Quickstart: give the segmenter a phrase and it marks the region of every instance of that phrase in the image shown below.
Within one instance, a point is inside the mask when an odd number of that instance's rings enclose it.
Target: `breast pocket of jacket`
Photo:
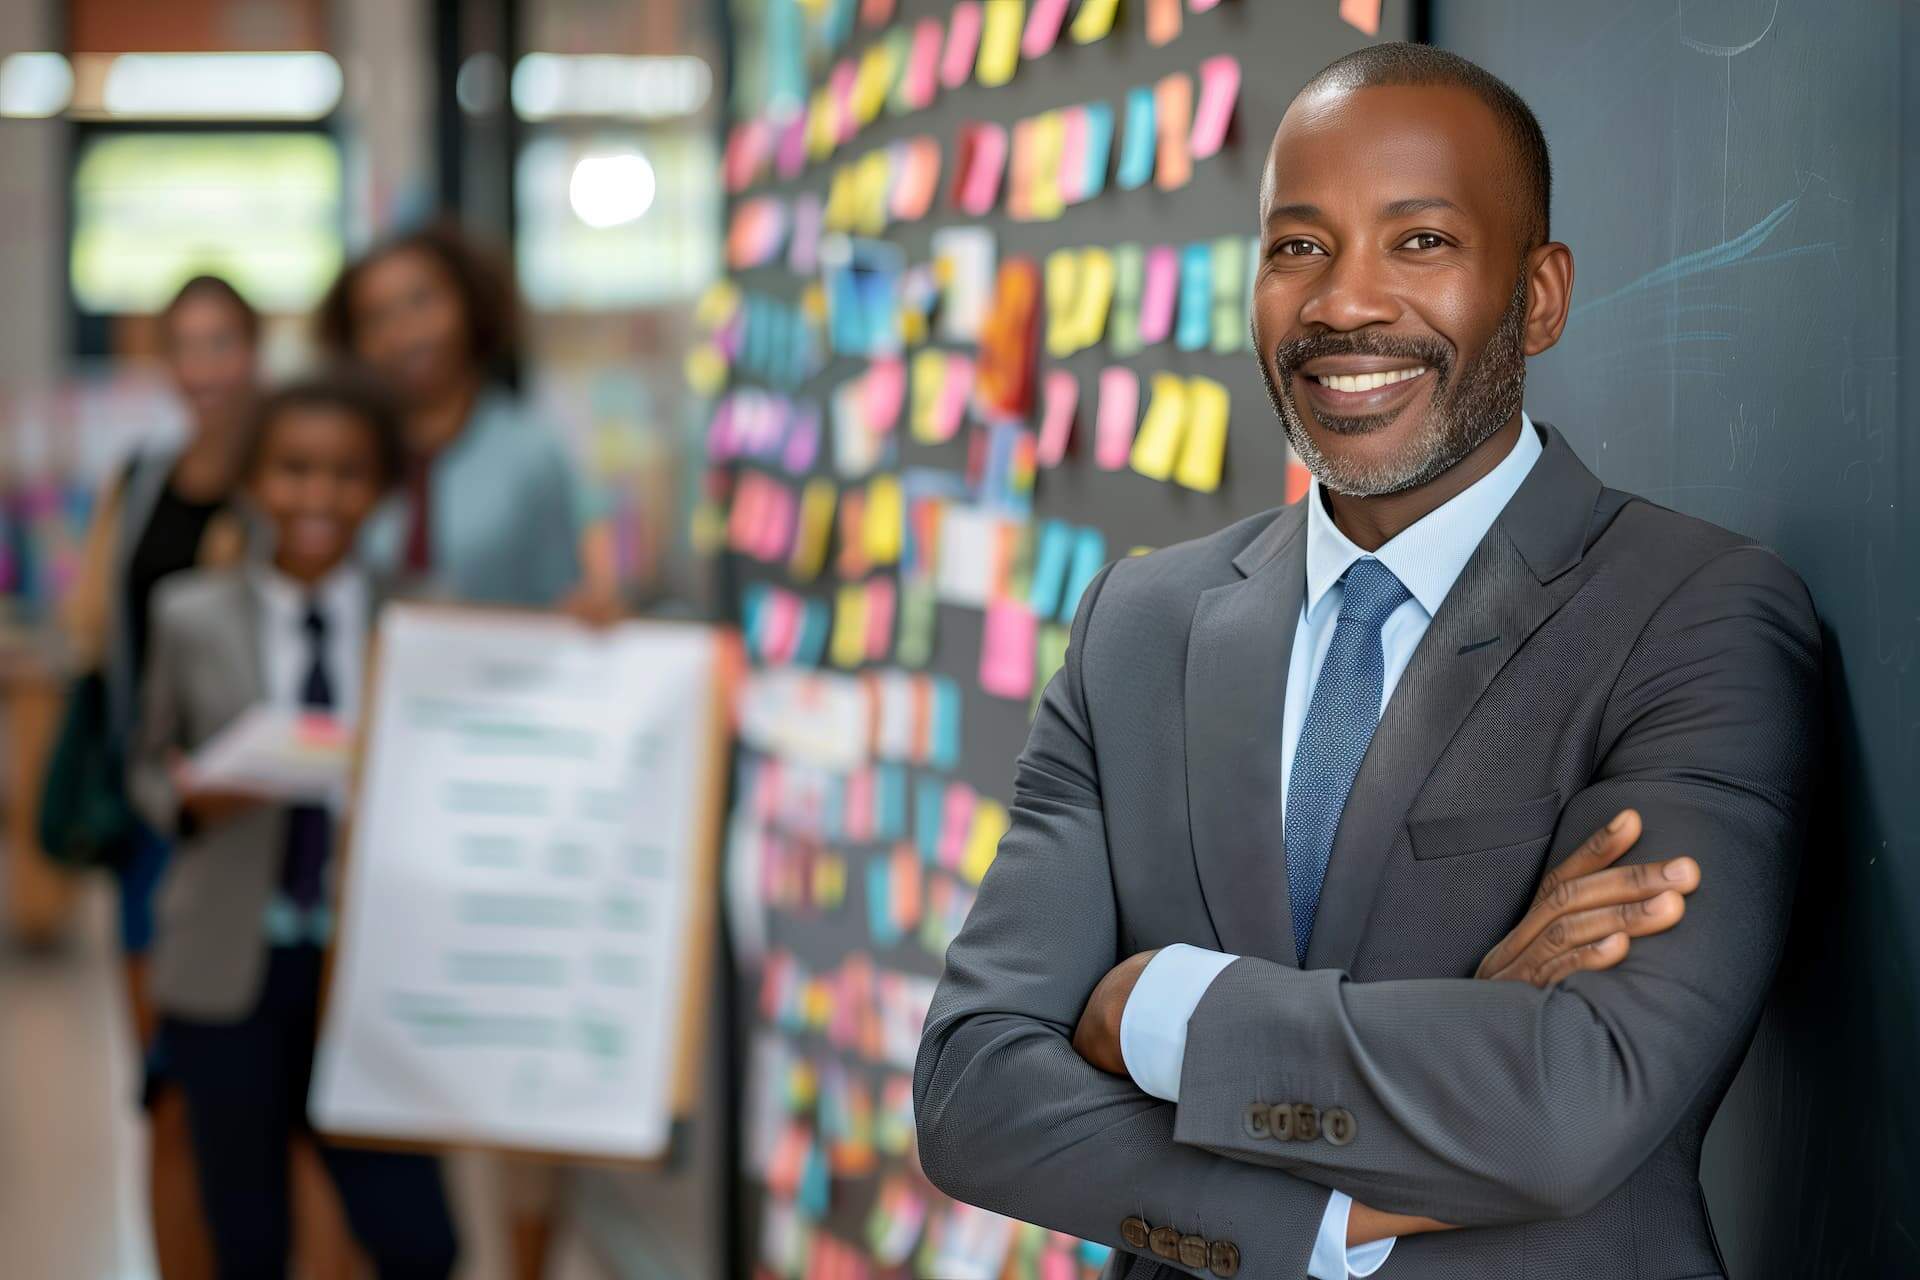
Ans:
[[[1561,808],[1560,794],[1555,792],[1510,805],[1427,814],[1416,813],[1409,816],[1407,827],[1414,858],[1423,862],[1496,854],[1519,856],[1542,853],[1555,830]]]

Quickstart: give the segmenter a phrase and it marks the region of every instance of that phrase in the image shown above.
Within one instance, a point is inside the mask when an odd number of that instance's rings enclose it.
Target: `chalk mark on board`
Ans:
[[[1763,29],[1751,40],[1739,45],[1725,45],[1695,40],[1684,33],[1686,4],[1681,0],[1678,7],[1679,40],[1690,48],[1708,55],[1730,58],[1750,50],[1759,44],[1770,32],[1778,17],[1779,0],[1774,0],[1771,13]]]
[[[1575,316],[1613,302],[1750,258],[1776,231],[1798,204],[1800,197],[1794,197],[1781,204],[1760,221],[1739,235],[1713,246],[1678,257],[1612,292],[1576,305],[1570,313]],[[1813,250],[1832,248],[1830,241],[1766,256],[1766,260]]]

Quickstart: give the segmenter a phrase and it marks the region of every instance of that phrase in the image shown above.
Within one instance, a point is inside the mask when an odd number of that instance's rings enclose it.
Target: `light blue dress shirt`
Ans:
[[[1466,563],[1544,451],[1537,430],[1523,412],[1520,437],[1505,459],[1477,482],[1370,554],[1394,573],[1411,595],[1382,625],[1384,672],[1382,712],[1431,622]],[[1177,1103],[1189,1019],[1214,978],[1237,957],[1177,943],[1159,951],[1140,976],[1121,1017],[1121,1049],[1130,1077],[1147,1094]],[[1283,810],[1296,745],[1340,611],[1343,575],[1356,560],[1370,555],[1346,538],[1327,513],[1317,480],[1307,498],[1306,588],[1292,649],[1283,713],[1280,783]],[[1347,1250],[1345,1244],[1351,1198],[1333,1191],[1307,1269],[1313,1280],[1341,1280],[1372,1275],[1391,1253],[1393,1238]],[[1284,860],[1276,849],[1274,874],[1285,875]]]

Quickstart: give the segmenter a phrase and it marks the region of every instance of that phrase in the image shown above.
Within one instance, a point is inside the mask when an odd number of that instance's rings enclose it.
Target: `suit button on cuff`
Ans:
[[[1344,1146],[1350,1143],[1355,1136],[1356,1126],[1354,1118],[1349,1111],[1338,1107],[1327,1109],[1322,1118],[1322,1129],[1328,1142],[1336,1146]]]
[[[1178,1250],[1178,1259],[1183,1266],[1195,1269],[1201,1269],[1207,1267],[1209,1256],[1208,1241],[1197,1235],[1188,1235],[1180,1239]]]
[[[1293,1138],[1299,1141],[1314,1141],[1319,1135],[1320,1129],[1318,1111],[1312,1104],[1301,1103],[1294,1106]]]
[[[1269,1108],[1266,1104],[1256,1103],[1249,1105],[1244,1114],[1243,1127],[1247,1136],[1254,1139],[1264,1139],[1270,1136],[1269,1115]]]
[[[1237,1274],[1240,1264],[1240,1255],[1236,1246],[1230,1242],[1216,1241],[1210,1244],[1208,1254],[1208,1265],[1213,1274],[1225,1280],[1229,1280]]]
[[[1154,1254],[1168,1261],[1178,1260],[1181,1236],[1178,1231],[1170,1227],[1162,1226],[1152,1230],[1149,1237],[1149,1245]]]
[[[1295,1138],[1294,1109],[1291,1104],[1279,1103],[1270,1108],[1268,1124],[1271,1137],[1277,1141],[1290,1141]]]
[[[1120,1234],[1122,1239],[1130,1249],[1139,1250],[1147,1247],[1149,1240],[1149,1226],[1139,1217],[1130,1217],[1123,1220],[1120,1226]]]

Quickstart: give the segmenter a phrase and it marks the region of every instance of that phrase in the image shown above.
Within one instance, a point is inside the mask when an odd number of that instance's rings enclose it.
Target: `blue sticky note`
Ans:
[[[799,635],[796,641],[793,664],[812,667],[818,666],[824,654],[830,627],[830,605],[824,600],[807,600],[802,613]]]
[[[1087,527],[1080,530],[1075,544],[1058,617],[1061,622],[1070,622],[1083,592],[1102,567],[1106,558],[1104,537],[1098,528]]]
[[[870,933],[876,946],[889,946],[901,937],[890,910],[892,898],[890,860],[883,857],[875,857],[868,860],[866,882],[866,900]]]
[[[795,1206],[800,1215],[810,1221],[818,1221],[826,1215],[830,1204],[831,1182],[825,1151],[818,1142],[810,1142],[795,1195]]]
[[[1143,186],[1151,179],[1158,146],[1156,123],[1154,91],[1149,85],[1128,91],[1123,138],[1115,181],[1122,190],[1134,190]]]
[[[916,780],[914,808],[915,843],[922,862],[930,866],[937,864],[939,847],[944,819],[945,786],[939,777],[923,775]]]
[[[904,838],[907,828],[907,778],[904,768],[896,764],[881,764],[874,767],[874,832],[876,839],[891,842]]]
[[[1201,241],[1184,246],[1181,256],[1179,292],[1174,340],[1177,350],[1197,351],[1209,346],[1212,335],[1213,268],[1211,242]]]
[[[764,638],[762,630],[766,616],[765,608],[770,589],[764,584],[750,584],[743,589],[741,607],[742,629],[749,652],[757,658],[764,659]]]
[[[961,694],[958,684],[950,677],[932,676],[930,763],[938,769],[950,770],[958,766],[961,741]]]
[[[771,365],[770,348],[773,301],[763,295],[748,292],[745,301],[739,361],[744,370],[765,377]]]
[[[1090,103],[1084,108],[1086,125],[1085,171],[1083,189],[1087,198],[1100,194],[1106,185],[1114,126],[1113,110],[1109,103]]]
[[[829,774],[826,778],[821,797],[821,817],[822,829],[829,838],[838,838],[845,834],[845,778],[839,774]]]
[[[1034,615],[1043,618],[1052,617],[1057,613],[1066,578],[1074,537],[1073,526],[1061,521],[1049,520],[1042,523],[1038,532],[1032,570],[1029,602]]]

